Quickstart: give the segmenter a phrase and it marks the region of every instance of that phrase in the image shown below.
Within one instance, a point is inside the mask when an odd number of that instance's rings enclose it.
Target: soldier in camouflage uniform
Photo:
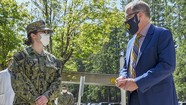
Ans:
[[[50,37],[50,33],[52,33],[52,30],[46,27],[44,21],[37,21],[28,25],[26,28],[28,40],[26,41],[25,41],[27,45],[31,45],[30,46],[25,48],[24,50],[19,52],[14,55],[13,61],[9,69],[11,71],[12,85],[13,89],[15,92],[15,96],[14,105],[52,105],[55,99],[59,93],[59,89],[61,78],[61,65],[60,61],[56,59],[53,55],[44,50],[44,48],[49,42]]]
[[[66,85],[63,85],[61,94],[57,99],[57,105],[74,105],[74,98],[72,93],[68,91],[68,89]]]

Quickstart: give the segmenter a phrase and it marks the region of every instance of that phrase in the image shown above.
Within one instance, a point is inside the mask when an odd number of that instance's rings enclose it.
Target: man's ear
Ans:
[[[142,18],[144,14],[143,12],[140,12],[137,14],[138,18]]]

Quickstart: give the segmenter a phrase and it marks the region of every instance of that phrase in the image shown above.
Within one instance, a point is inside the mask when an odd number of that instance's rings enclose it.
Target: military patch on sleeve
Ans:
[[[14,55],[14,57],[16,61],[20,61],[24,59],[24,55],[20,52],[18,52],[18,53]]]

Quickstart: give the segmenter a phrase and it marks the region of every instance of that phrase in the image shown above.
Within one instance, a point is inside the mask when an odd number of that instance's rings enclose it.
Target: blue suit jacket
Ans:
[[[144,40],[143,44],[142,44],[140,53],[137,60],[137,64],[135,69],[136,73],[136,77],[135,80],[138,86],[138,90],[137,88],[140,104],[141,105],[178,105],[177,96],[176,94],[174,82],[172,74],[174,72],[176,59],[175,58],[175,51],[174,44],[171,32],[168,30],[163,28],[159,28],[152,25],[151,25]],[[130,53],[134,42],[135,36],[129,41],[127,48],[124,68],[120,71],[120,76],[127,77],[129,76],[129,72],[128,70],[130,57]]]

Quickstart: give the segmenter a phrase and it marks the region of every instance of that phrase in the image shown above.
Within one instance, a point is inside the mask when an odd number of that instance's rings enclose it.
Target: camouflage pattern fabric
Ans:
[[[26,28],[27,34],[28,34],[35,31],[40,31],[40,30],[44,31],[48,31],[48,33],[53,33],[53,31],[49,28],[47,28],[44,21],[42,20],[38,21],[37,21],[29,24]]]
[[[74,98],[72,93],[68,92],[66,93],[61,93],[61,94],[58,98],[58,105],[74,105]]]
[[[51,54],[45,51],[44,50],[42,54],[37,54],[31,47],[27,47],[29,48],[26,48],[22,51],[14,55],[13,61],[9,69],[11,71],[12,85],[13,89],[15,92],[15,96],[14,105],[35,105],[35,100],[38,96],[45,95],[48,99],[49,101],[47,105],[51,105],[54,103],[53,102],[60,92],[59,93],[59,88],[61,80],[61,63]]]

